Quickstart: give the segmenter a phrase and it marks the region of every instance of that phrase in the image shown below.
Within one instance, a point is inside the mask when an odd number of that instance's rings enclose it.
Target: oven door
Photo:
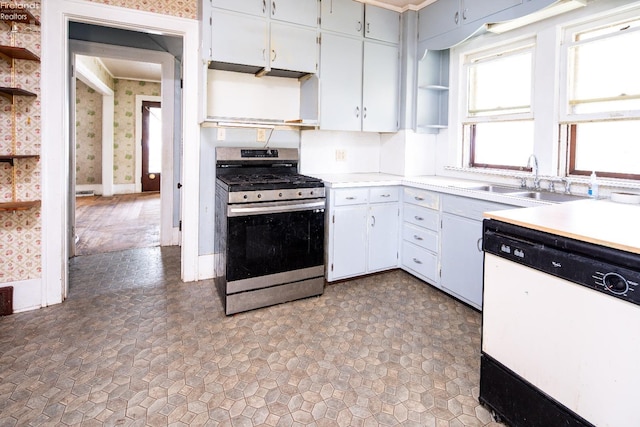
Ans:
[[[226,278],[229,293],[264,287],[286,282],[291,282],[324,275],[324,243],[325,199],[312,199],[303,201],[229,205],[227,214],[228,220]]]

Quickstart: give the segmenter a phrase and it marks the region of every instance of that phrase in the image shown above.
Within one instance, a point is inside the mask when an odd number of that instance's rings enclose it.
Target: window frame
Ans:
[[[575,41],[577,35],[588,31],[592,31],[610,26],[623,25],[626,21],[638,20],[639,9],[635,7],[630,10],[616,13],[582,22],[576,25],[567,25],[562,28],[560,62],[560,66],[562,70],[559,101],[560,106],[558,123],[566,140],[566,160],[564,169],[567,176],[586,177],[594,171],[577,169],[576,164],[577,149],[579,142],[577,138],[577,129],[579,124],[591,122],[618,122],[631,119],[640,120],[640,109],[592,112],[593,113],[573,113],[571,108],[572,98],[572,86],[575,73],[572,67],[571,51],[574,47],[614,37],[614,34],[606,34],[580,41]],[[640,180],[640,174],[633,174],[596,170],[596,174],[601,177],[628,180]],[[629,30],[635,32],[640,32],[640,27],[636,27]]]
[[[530,35],[522,38],[510,39],[502,43],[464,53],[461,62],[460,74],[461,88],[463,88],[461,99],[462,118],[460,122],[462,127],[463,165],[474,168],[532,172],[532,168],[519,165],[507,165],[475,162],[476,126],[482,123],[496,123],[512,121],[534,121],[536,66],[537,41],[535,35]],[[515,113],[476,115],[469,114],[470,91],[471,84],[470,67],[479,62],[500,58],[505,55],[515,55],[527,51],[531,53],[531,74],[530,103],[528,112]]]

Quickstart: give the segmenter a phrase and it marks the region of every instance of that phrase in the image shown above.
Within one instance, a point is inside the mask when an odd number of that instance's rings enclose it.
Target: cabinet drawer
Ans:
[[[442,203],[443,212],[465,217],[475,220],[483,220],[483,212],[513,208],[513,206],[469,198],[450,196],[443,196]]]
[[[403,240],[434,252],[438,252],[438,233],[434,231],[415,226],[407,223],[403,224]]]
[[[437,256],[425,249],[403,240],[402,247],[402,266],[413,271],[431,281],[437,282]]]
[[[403,217],[404,221],[415,225],[435,231],[438,231],[439,227],[439,212],[417,206],[405,204],[403,210]]]
[[[399,187],[374,187],[370,189],[369,198],[370,203],[395,202],[399,200]]]
[[[432,209],[439,209],[439,195],[435,193],[424,190],[413,188],[405,187],[403,200],[404,202],[426,207]]]
[[[338,189],[333,191],[334,201],[334,206],[341,206],[359,204],[363,204],[368,202],[369,188],[346,188],[344,189]]]

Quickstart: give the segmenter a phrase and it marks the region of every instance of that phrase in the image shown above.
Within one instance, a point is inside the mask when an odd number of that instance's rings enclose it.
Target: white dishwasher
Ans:
[[[483,310],[480,400],[495,416],[513,427],[528,426],[583,426],[616,427],[640,426],[640,255],[550,234],[487,218],[484,222],[484,305]]]

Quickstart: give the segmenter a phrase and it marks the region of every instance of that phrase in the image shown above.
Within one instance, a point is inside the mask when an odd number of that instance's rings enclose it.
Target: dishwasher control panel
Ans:
[[[578,284],[640,306],[640,270],[628,267],[631,265],[640,267],[640,256],[635,255],[637,259],[631,258],[629,254],[620,254],[611,248],[607,248],[512,225],[505,226],[503,223],[492,220],[485,220],[483,246],[484,251],[500,257]]]

